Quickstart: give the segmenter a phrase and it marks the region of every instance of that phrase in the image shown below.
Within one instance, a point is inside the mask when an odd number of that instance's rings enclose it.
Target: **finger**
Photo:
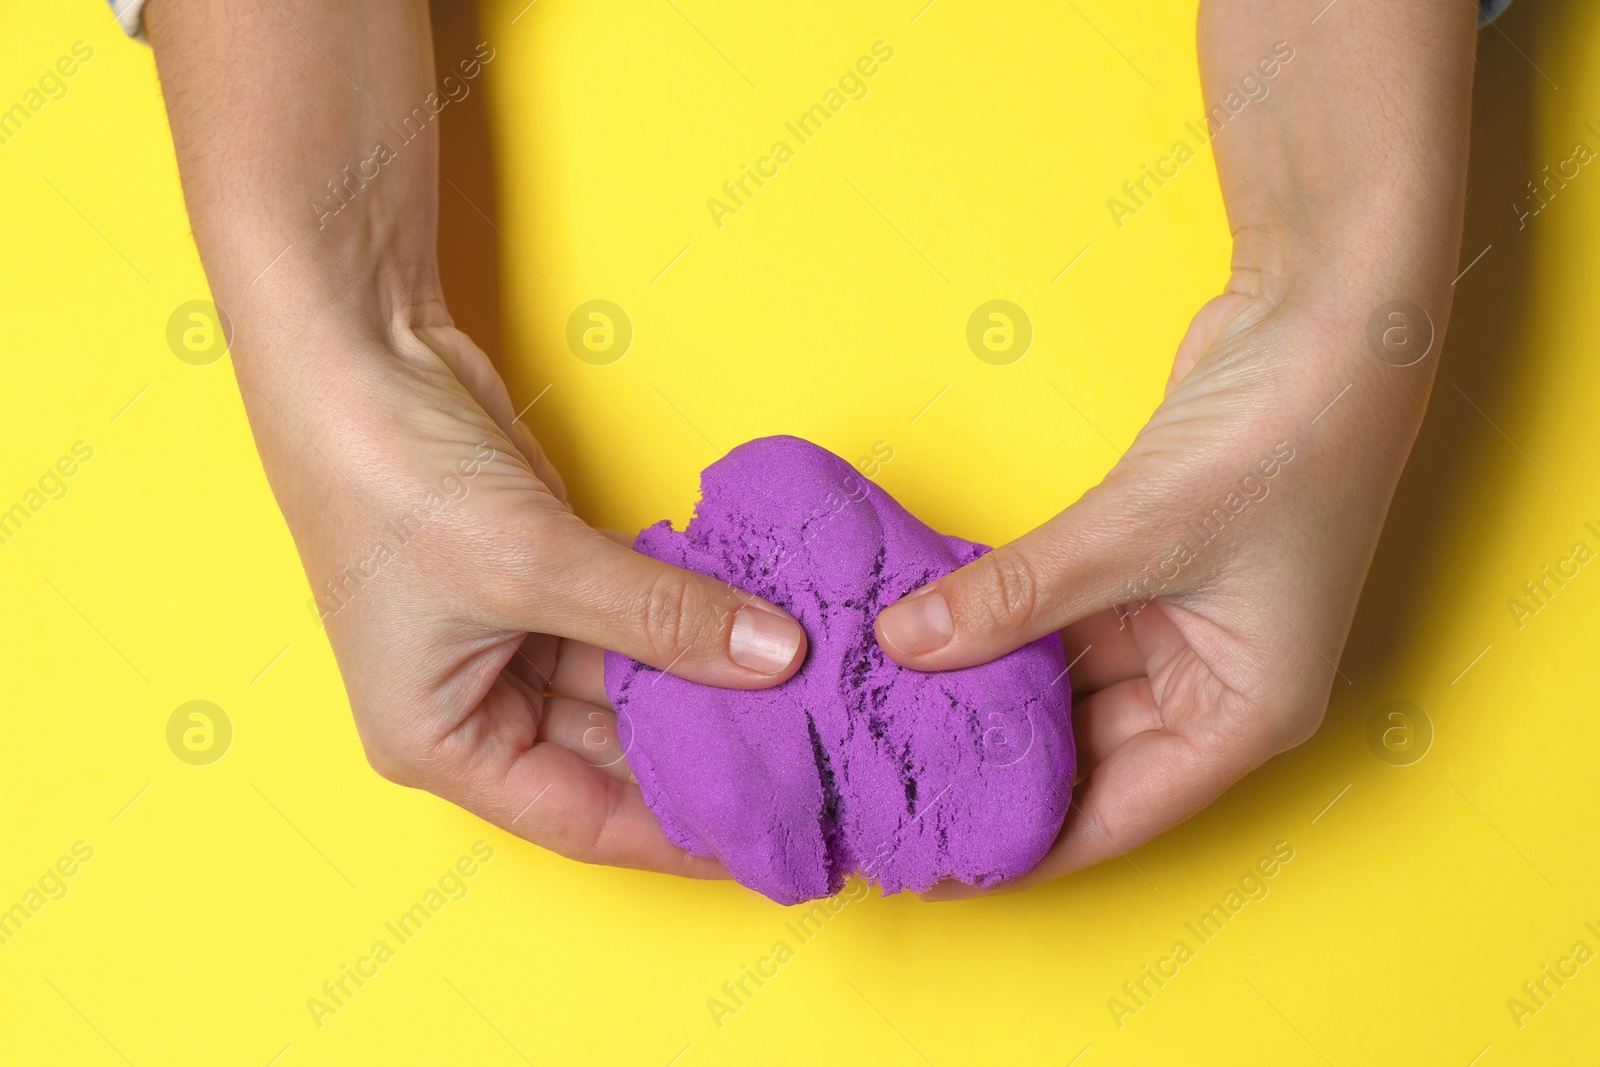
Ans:
[[[1096,613],[1069,625],[1062,631],[1069,670],[1068,677],[1074,694],[1093,692],[1146,673],[1145,658],[1135,637],[1135,630],[1115,609]]]
[[[1184,678],[1179,658],[1195,656],[1171,615],[1186,610],[1164,602],[1114,620],[1117,626],[1098,624],[1096,620],[1115,619],[1113,613],[1102,613],[1069,627],[1065,633],[1068,648],[1089,636],[1097,625],[1100,631],[1079,656],[1082,664],[1098,649],[1105,654],[1091,671],[1075,666],[1072,680],[1074,688],[1073,719],[1079,759],[1077,773],[1086,778],[1101,761],[1137,733],[1164,728],[1182,729],[1192,724],[1194,715],[1183,715],[1184,702],[1171,702],[1171,692]],[[1176,717],[1169,721],[1161,703],[1165,693]]]
[[[551,692],[590,703],[607,709],[611,708],[604,686],[604,651],[596,646],[562,639],[548,687]]]
[[[889,657],[903,666],[921,670],[944,670],[987,662],[1077,620],[1140,596],[1130,577],[1147,564],[1147,536],[1141,533],[1140,517],[1124,493],[1118,509],[1106,506],[1107,495],[1094,489],[1078,503],[1022,537],[913,592],[879,614],[874,624],[878,642]]]
[[[1045,858],[1029,873],[995,890],[1009,893],[1119,856],[1137,870],[1138,864],[1127,853],[1207,806],[1261,760],[1242,745],[1200,745],[1174,732],[1159,730],[1138,733],[1108,756],[1087,779],[1072,803],[1063,830]],[[963,885],[942,885],[922,896],[929,900],[946,900],[977,895],[982,892]]]
[[[653,667],[704,684],[741,689],[764,688],[788,679],[799,669],[808,647],[802,627],[785,611],[728,583],[657,561],[616,544],[567,513],[543,515],[543,526],[517,548],[526,554],[514,563],[512,579],[490,590],[501,629],[549,633],[622,653]]]
[[[555,671],[550,680],[550,691],[592,703],[606,709],[612,709],[604,684],[604,650],[594,646],[575,641],[562,640],[555,664]],[[615,530],[596,527],[596,531],[623,547],[630,549],[635,539]]]
[[[1069,815],[1063,833],[1044,860],[1019,882],[1031,885],[1128,853],[1204,808],[1261,761],[1241,747],[1210,747],[1168,730],[1139,732],[1105,758],[1089,778]]]
[[[1149,680],[1142,675],[1094,692],[1074,701],[1072,712],[1074,741],[1076,745],[1079,777],[1086,778],[1110,755],[1137,734],[1162,728],[1161,712],[1154,699]]]
[[[550,694],[571,698],[612,711],[604,686],[604,651],[593,646],[544,634],[529,634],[507,663],[505,669],[526,685],[532,694]]]
[[[619,738],[615,716],[612,712],[583,701],[562,697],[545,698],[538,735],[539,740],[561,745],[576,754],[587,763],[621,782],[635,781],[626,762],[623,740]]]
[[[551,679],[554,672],[561,640],[546,634],[529,633],[522,637],[503,669],[525,684],[532,698],[551,690]]]
[[[617,780],[561,744],[533,742],[533,719],[524,693],[503,674],[473,714],[425,759],[416,761],[416,784],[539,846],[580,861],[701,878],[726,878],[726,871],[715,861],[693,856],[667,841],[637,786]]]
[[[493,809],[476,812],[505,829],[554,852],[582,862],[649,870],[688,877],[721,879],[729,877],[720,862],[691,855],[666,840],[655,816],[648,809],[637,784],[625,783],[593,767],[565,747],[539,744],[526,752],[511,769]]]
[[[898,664],[920,670],[951,669],[987,662],[1059,628],[1121,605],[1147,606],[1154,598],[1190,589],[1198,576],[1184,566],[1193,561],[1187,534],[1172,516],[1185,512],[1200,470],[1151,481],[1134,460],[1132,449],[1102,483],[1044,525],[902,599],[882,612],[875,623],[880,646]],[[1213,299],[1196,315],[1180,346],[1165,392],[1171,394],[1209,348],[1243,321],[1240,316],[1255,302],[1244,294],[1228,293]],[[1135,478],[1145,491],[1133,494],[1120,491]],[[1125,669],[1125,662],[1113,667],[1113,680]],[[1166,539],[1176,531],[1178,543]]]

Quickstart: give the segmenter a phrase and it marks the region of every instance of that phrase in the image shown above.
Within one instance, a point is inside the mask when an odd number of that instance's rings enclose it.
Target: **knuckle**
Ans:
[[[621,783],[611,779],[605,779],[604,796],[598,802],[597,809],[579,812],[545,810],[537,820],[529,819],[531,825],[519,826],[516,832],[537,844],[569,859],[584,863],[606,863],[616,859],[610,840],[614,817],[623,805],[625,790]]]
[[[997,630],[1008,631],[1024,629],[1033,621],[1038,607],[1039,581],[1033,566],[1023,554],[1007,544],[996,548],[976,561],[975,606]]]
[[[1324,705],[1309,705],[1290,716],[1277,737],[1278,747],[1277,751],[1282,752],[1299,746],[1312,738],[1321,726],[1326,709]]]
[[[1261,759],[1295,748],[1309,740],[1319,730],[1327,705],[1310,702],[1286,702],[1274,710],[1264,710],[1244,718],[1237,728],[1238,740],[1245,749],[1259,753]]]
[[[706,624],[705,598],[690,575],[674,570],[666,570],[654,579],[645,599],[642,621],[643,639],[650,653],[664,663],[675,659],[705,636]]]
[[[415,786],[416,780],[411,761],[401,756],[388,747],[379,744],[364,742],[363,747],[368,764],[379,776],[393,783],[408,787]]]
[[[1085,823],[1088,828],[1088,839],[1103,841],[1116,855],[1125,855],[1143,842],[1128,833],[1119,825],[1108,821],[1103,813],[1098,807],[1090,806],[1080,808]]]
[[[414,732],[399,726],[401,719],[393,714],[377,714],[374,703],[363,697],[353,702],[352,709],[358,734],[367,763],[380,777],[392,783],[409,788],[426,788],[430,759],[427,746],[420,743]],[[395,705],[385,700],[381,706],[391,711]]]

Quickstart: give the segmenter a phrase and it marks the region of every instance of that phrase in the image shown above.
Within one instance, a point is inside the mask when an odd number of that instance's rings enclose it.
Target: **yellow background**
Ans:
[[[0,265],[0,509],[17,502],[76,440],[95,455],[0,553],[6,712],[0,755],[0,908],[11,904],[79,840],[95,854],[0,952],[0,1062],[24,1064],[681,1063],[1032,1063],[1537,1064],[1594,1061],[1600,963],[1591,963],[1520,1029],[1505,1002],[1600,923],[1595,655],[1600,579],[1589,566],[1519,630],[1506,602],[1600,522],[1595,291],[1600,179],[1584,172],[1520,230],[1511,203],[1580,139],[1600,148],[1600,11],[1575,2],[1524,0],[1482,38],[1465,267],[1435,397],[1372,571],[1325,727],[1189,823],[1128,857],[1022,895],[932,907],[912,898],[852,902],[801,946],[783,909],[740,888],[579,866],[541,852],[430,796],[386,784],[367,768],[298,561],[257,462],[228,362],[181,363],[164,339],[172,310],[208,293],[187,226],[151,58],[94,2],[8,2],[0,18],[0,106],[8,106],[80,38],[96,55],[0,152],[5,254]],[[445,111],[444,253],[456,315],[496,356],[519,407],[550,387],[528,416],[593,521],[627,529],[691,512],[698,470],[740,440],[800,433],[854,460],[885,440],[896,453],[878,480],[936,527],[992,542],[1018,535],[1093,484],[1151,411],[1186,319],[1224,280],[1228,237],[1208,151],[1119,230],[1104,203],[1200,117],[1191,3],[805,3],[509,1],[439,18],[441,67],[487,39],[496,53],[470,97]],[[881,39],[895,58],[721,230],[704,204]],[[319,1029],[305,1005],[481,838],[495,854],[452,902]],[[1295,858],[1135,1015],[1115,1023],[1106,1002],[1162,955],[1279,840]],[[964,346],[967,315],[994,297],[1024,306],[1037,332],[1031,352],[1008,368],[981,363]],[[625,359],[597,368],[566,350],[567,314],[596,297],[624,306],[637,333]],[[180,763],[164,739],[172,710],[194,698],[216,702],[233,722],[232,749],[209,767]],[[1425,708],[1436,735],[1419,763],[1392,767],[1368,749],[1368,716],[1394,698]],[[797,951],[742,1009],[716,1026],[706,1002],[783,939]],[[1293,44],[1304,54],[1326,30],[1309,24]]]

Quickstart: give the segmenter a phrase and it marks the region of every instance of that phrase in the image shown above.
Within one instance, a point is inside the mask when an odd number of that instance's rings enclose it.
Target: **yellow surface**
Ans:
[[[933,907],[912,899],[850,901],[802,944],[786,911],[739,888],[578,866],[538,851],[429,796],[385,784],[365,765],[332,658],[305,605],[310,592],[254,454],[228,360],[195,367],[165,343],[173,309],[208,294],[187,227],[151,60],[94,1],[9,3],[0,15],[0,106],[9,106],[80,39],[94,55],[0,150],[5,255],[0,262],[0,509],[20,501],[78,441],[93,455],[0,551],[7,716],[0,761],[0,907],[22,902],[61,857],[72,872],[0,949],[0,1062],[22,1064],[680,1063],[1032,1063],[1537,1064],[1594,1062],[1600,963],[1589,962],[1519,1027],[1506,1003],[1582,943],[1600,951],[1595,655],[1600,585],[1589,564],[1519,628],[1507,602],[1581,540],[1600,548],[1595,319],[1600,180],[1586,170],[1520,230],[1511,203],[1580,139],[1600,148],[1600,14],[1577,3],[1525,0],[1483,38],[1468,235],[1462,263],[1492,246],[1464,278],[1433,407],[1382,543],[1325,727],[1195,820],[1129,857],[1024,895]],[[734,443],[767,433],[799,433],[854,459],[890,443],[879,481],[936,526],[993,542],[1019,533],[1092,485],[1151,410],[1187,317],[1224,279],[1227,232],[1206,151],[1119,230],[1104,203],[1200,116],[1189,3],[882,4],[593,3],[508,0],[440,39],[442,64],[483,38],[497,51],[474,95],[445,114],[448,130],[493,129],[482,145],[446,144],[446,255],[458,314],[496,353],[520,407],[551,386],[529,416],[593,521],[626,528],[690,513],[698,470]],[[893,60],[719,230],[705,204],[880,40]],[[964,344],[968,314],[989,299],[1014,300],[1034,322],[1033,349],[1009,367],[981,363]],[[625,307],[636,334],[623,360],[596,367],[566,350],[567,315],[591,298]],[[1435,734],[1421,761],[1394,767],[1368,749],[1368,717],[1391,699],[1425,708]],[[190,766],[168,749],[168,719],[192,699],[223,708],[234,735],[221,761]],[[1205,945],[1188,929],[1281,841],[1294,857]],[[382,939],[395,954],[319,1027],[306,1002]],[[473,877],[404,945],[385,930],[465,856]],[[1181,941],[1193,956],[1120,1026],[1107,1003]],[[794,954],[719,1027],[707,1004],[783,941]]]

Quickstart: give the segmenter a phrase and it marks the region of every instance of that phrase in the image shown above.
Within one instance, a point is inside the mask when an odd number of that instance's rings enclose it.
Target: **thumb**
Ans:
[[[657,561],[619,544],[575,519],[558,552],[545,559],[541,575],[522,586],[519,609],[512,617],[521,630],[554,634],[618,652],[661,670],[703,684],[736,689],[761,689],[789,679],[803,663],[807,648],[805,632],[792,616],[769,602],[715,578]]]
[[[1085,617],[1120,604],[1140,604],[1172,591],[1160,577],[1159,564],[1151,566],[1147,537],[1136,515],[1129,515],[1126,497],[1120,494],[1121,515],[1109,508],[1104,485],[1030,533],[913,592],[882,611],[875,621],[875,635],[884,652],[900,665],[919,670],[945,670],[985,663]]]

